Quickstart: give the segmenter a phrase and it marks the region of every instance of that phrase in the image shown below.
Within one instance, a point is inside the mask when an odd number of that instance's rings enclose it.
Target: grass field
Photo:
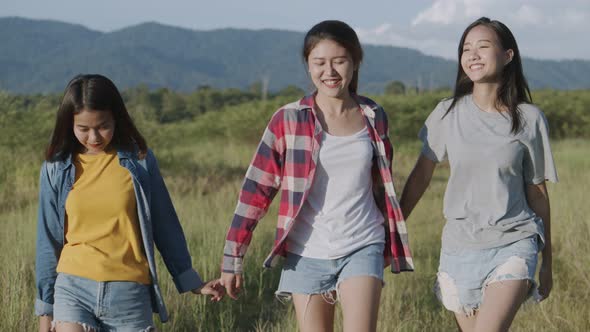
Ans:
[[[590,207],[585,196],[590,186],[590,157],[585,140],[564,140],[552,143],[561,183],[549,186],[551,198],[554,252],[554,289],[549,299],[541,304],[524,307],[515,319],[512,331],[590,331],[588,311],[590,300],[590,240]],[[206,279],[218,277],[225,233],[230,222],[241,180],[255,147],[252,143],[229,143],[180,140],[169,143],[157,143],[154,147],[185,231],[196,268]],[[0,224],[2,228],[0,235],[0,331],[32,331],[36,329],[36,318],[33,314],[34,292],[34,261],[36,217],[37,176],[40,159],[39,153],[17,153],[3,146],[0,155],[3,165],[0,170],[4,185],[0,193]],[[245,289],[239,301],[226,299],[220,303],[210,303],[205,298],[191,295],[178,295],[162,262],[158,262],[167,305],[172,317],[169,323],[157,326],[163,331],[296,331],[293,306],[276,301],[273,294],[278,282],[280,269],[265,270],[260,265],[270,249],[274,235],[276,208],[274,203],[267,216],[260,223],[246,258]],[[417,272],[394,275],[388,272],[380,309],[378,331],[454,331],[452,316],[439,305],[431,291],[437,266],[442,226],[442,200],[448,169],[441,165],[437,170],[430,187],[407,224]],[[420,148],[415,142],[396,146],[395,173],[398,194]],[[170,142],[160,138],[157,142]]]

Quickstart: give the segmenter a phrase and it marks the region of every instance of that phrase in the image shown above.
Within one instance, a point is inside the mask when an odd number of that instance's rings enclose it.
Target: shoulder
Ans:
[[[154,152],[148,147],[145,153],[138,151],[129,152],[128,155],[133,162],[138,164],[144,169],[149,172],[155,167],[158,167],[156,158]]]
[[[54,175],[65,169],[68,165],[72,163],[72,155],[58,155],[49,160],[44,160],[44,161],[41,167],[44,171],[48,172],[50,175]]]
[[[41,185],[43,186],[43,182],[46,181],[45,184],[49,184],[54,190],[57,190],[56,184],[59,182],[58,177],[62,176],[63,172],[67,165],[66,161],[59,160],[58,158],[54,160],[46,160],[42,162],[40,173],[41,171],[41,181],[42,181]]]
[[[436,109],[441,109],[445,111],[450,107],[453,102],[454,98],[450,97],[448,97],[440,100],[435,108]],[[457,100],[457,102],[454,107],[455,109],[461,102],[465,101],[463,99],[469,96],[464,96]]]
[[[373,100],[365,96],[359,95],[355,95],[355,99],[359,104],[361,108],[366,111],[370,111],[374,113],[374,115],[377,120],[384,119],[386,120],[387,116],[387,115],[384,110],[383,107]]]
[[[529,104],[523,103],[518,106],[519,111],[520,111],[522,116],[527,120],[532,120],[537,121],[546,119],[545,118],[545,116],[542,110],[535,105],[533,104]]]
[[[370,98],[365,96],[360,95],[356,95],[356,97],[357,101],[361,104],[363,104],[375,109],[378,108],[382,108],[379,104]]]
[[[313,99],[312,101],[313,96],[305,96],[299,100],[291,102],[280,107],[272,116],[269,122],[269,127],[272,131],[276,132],[282,130],[286,123],[296,122],[303,123],[307,122],[306,120],[308,119],[311,113],[311,109],[313,106]]]
[[[453,98],[446,98],[439,101],[433,110],[431,111],[426,120],[426,122],[432,124],[435,122],[443,121],[445,119],[449,119],[455,114],[459,107],[461,100],[458,100],[451,110],[447,113],[453,101]]]
[[[145,160],[148,165],[148,167],[151,166],[156,166],[157,168],[157,160],[155,155],[152,149],[148,148],[147,149],[144,160]]]
[[[539,128],[543,128],[543,131],[547,130],[548,124],[546,117],[542,110],[533,104],[524,104],[524,103],[517,106],[521,116],[523,128],[526,131],[535,131]]]

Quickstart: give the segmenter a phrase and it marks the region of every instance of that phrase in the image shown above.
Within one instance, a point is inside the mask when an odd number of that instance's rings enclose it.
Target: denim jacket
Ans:
[[[203,283],[199,275],[193,268],[185,237],[165,184],[161,175],[153,152],[149,149],[146,158],[139,160],[138,153],[118,150],[120,165],[128,169],[132,177],[137,206],[138,220],[142,238],[143,247],[147,258],[151,280],[152,302],[153,311],[158,313],[162,322],[167,321],[168,317],[159,285],[156,270],[154,242],[168,270],[172,276],[177,289],[180,293],[201,287]],[[54,286],[57,275],[56,268],[65,240],[64,226],[66,214],[65,202],[75,180],[75,168],[70,154],[64,161],[44,162],[41,168],[36,256],[36,276],[37,296],[35,304],[35,315],[53,315]]]

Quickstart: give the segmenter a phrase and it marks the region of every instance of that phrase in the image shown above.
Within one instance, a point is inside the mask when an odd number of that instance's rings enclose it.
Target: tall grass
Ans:
[[[553,146],[561,183],[549,186],[552,204],[554,256],[554,289],[549,299],[538,305],[527,306],[521,309],[513,325],[513,331],[589,331],[588,308],[590,301],[590,279],[588,275],[590,244],[590,207],[585,196],[590,184],[590,157],[587,153],[587,142],[580,140],[556,141]],[[195,268],[207,279],[218,277],[225,232],[230,222],[241,180],[255,147],[252,143],[196,142],[188,140],[179,142],[175,147],[155,148],[187,237]],[[238,302],[226,299],[220,303],[210,303],[206,298],[192,295],[178,295],[162,262],[158,262],[163,283],[162,287],[171,317],[170,323],[157,326],[163,331],[296,331],[294,311],[289,303],[284,304],[275,299],[274,292],[278,284],[280,269],[264,270],[261,265],[273,242],[276,210],[274,204],[257,229],[246,259],[244,290]],[[416,264],[416,272],[397,275],[386,273],[378,327],[378,331],[446,331],[455,329],[452,316],[439,305],[431,291],[437,267],[442,225],[442,200],[448,169],[443,166],[438,168],[431,185],[409,221],[410,242]],[[37,179],[36,167],[28,166],[10,175],[18,184],[8,192],[2,187],[3,195],[15,194],[25,202],[2,206],[0,213],[0,290],[0,328],[4,331],[34,331],[37,321],[33,314],[34,290],[34,253]],[[417,143],[396,146],[395,174],[399,193],[405,175],[409,173],[419,149]],[[4,154],[1,159],[6,160],[11,156]],[[338,322],[335,329],[342,329]]]
[[[224,111],[206,113],[192,120],[162,125],[144,119],[133,109],[139,127],[155,152],[185,231],[195,267],[205,279],[218,278],[225,235],[230,222],[242,179],[265,124],[276,107],[288,100],[276,100],[268,103],[252,102],[230,107]],[[51,129],[54,116],[38,106],[36,111],[4,113],[0,118],[0,125],[3,129],[0,141],[0,265],[0,331],[35,331],[38,319],[32,314],[35,294],[34,276],[38,178],[43,148]],[[590,301],[590,218],[590,206],[585,195],[590,188],[590,158],[587,139],[554,140],[553,148],[561,183],[548,185],[551,199],[554,255],[554,289],[549,299],[538,305],[526,306],[517,314],[512,331],[590,331],[588,308]],[[168,324],[157,324],[160,331],[296,331],[296,323],[292,305],[275,300],[274,293],[279,281],[280,269],[264,270],[261,264],[271,248],[274,236],[277,211],[275,202],[256,230],[245,262],[245,288],[238,302],[226,299],[219,303],[210,303],[204,296],[178,295],[162,261],[158,261],[164,295],[171,317]],[[452,315],[441,307],[431,291],[437,269],[441,234],[444,221],[442,214],[442,199],[449,169],[442,164],[437,169],[430,187],[408,222],[411,246],[416,266],[416,272],[397,275],[386,272],[378,325],[378,331],[447,331],[456,329]],[[398,195],[419,153],[419,146],[413,138],[411,143],[398,142],[397,138],[415,137],[416,127],[423,123],[427,111],[413,112],[412,102],[401,97],[388,97],[380,101],[390,113],[395,148],[394,173]],[[434,95],[419,99],[420,108],[431,109],[442,96]],[[341,313],[337,311],[336,330],[342,330],[339,321]],[[554,118],[564,129],[570,123]],[[547,103],[546,108],[558,107]],[[579,93],[581,98],[590,94]]]

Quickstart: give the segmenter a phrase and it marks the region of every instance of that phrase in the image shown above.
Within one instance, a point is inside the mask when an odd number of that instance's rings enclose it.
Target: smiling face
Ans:
[[[102,111],[83,109],[82,111],[74,115],[73,131],[75,136],[81,145],[85,148],[82,154],[97,154],[102,152],[107,149],[111,141],[112,141],[115,129],[115,124],[112,113],[111,111]]]
[[[461,58],[461,66],[466,75],[475,83],[492,83],[499,82],[501,77],[504,66],[511,61],[513,54],[512,49],[504,50],[495,32],[491,29],[483,25],[478,25],[470,30],[465,39],[463,46]]]
[[[307,59],[308,69],[313,83],[318,91],[318,94],[326,97],[339,98],[343,98],[349,95],[349,86],[352,80],[355,67],[352,57],[346,49],[336,42],[329,39],[322,39],[312,49]]]

